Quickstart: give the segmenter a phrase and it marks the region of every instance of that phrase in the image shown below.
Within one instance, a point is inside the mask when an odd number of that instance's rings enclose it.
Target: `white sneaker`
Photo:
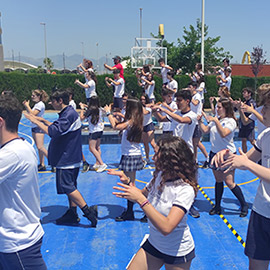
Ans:
[[[96,170],[97,169],[102,165],[99,165],[95,163],[92,167],[92,169]]]
[[[96,172],[100,173],[98,172],[102,172],[106,170],[107,166],[105,163],[101,165],[100,164],[97,170],[96,171]]]

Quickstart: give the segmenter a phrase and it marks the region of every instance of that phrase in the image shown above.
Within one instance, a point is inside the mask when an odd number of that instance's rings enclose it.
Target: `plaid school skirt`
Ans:
[[[126,155],[122,155],[121,158],[119,166],[119,169],[128,172],[142,170],[144,166],[143,163],[142,156],[140,155],[130,155],[132,156]]]

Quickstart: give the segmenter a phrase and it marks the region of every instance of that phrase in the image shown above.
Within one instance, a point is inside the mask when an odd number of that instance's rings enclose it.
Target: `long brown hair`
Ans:
[[[225,116],[229,118],[234,118],[232,119],[236,120],[236,118],[234,114],[233,106],[231,100],[228,98],[223,98],[219,99],[218,103],[221,103],[222,106],[225,110]]]
[[[161,137],[161,138],[157,143],[157,151],[155,154],[156,159],[155,164],[156,168],[154,172],[154,176],[150,183],[150,189],[154,184],[157,176],[159,172],[162,172],[162,179],[159,188],[161,192],[165,183],[164,176],[170,177],[170,181],[174,180],[173,181],[175,185],[179,185],[183,181],[191,185],[196,193],[198,188],[197,187],[197,170],[196,161],[192,152],[187,144],[182,138],[169,135]]]
[[[32,92],[39,97],[41,101],[46,102],[48,101],[49,97],[47,93],[43,90],[35,89],[37,90],[33,90]]]
[[[132,126],[128,129],[127,138],[128,141],[133,142],[140,143],[142,138],[143,124],[143,110],[141,102],[136,98],[129,98],[127,101],[126,106],[125,121],[127,121],[131,120],[132,124]]]

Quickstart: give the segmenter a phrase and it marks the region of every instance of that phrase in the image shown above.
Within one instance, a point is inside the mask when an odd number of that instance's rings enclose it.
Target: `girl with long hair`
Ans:
[[[92,96],[94,97],[91,97],[87,107],[84,104],[80,103],[81,109],[80,116],[81,120],[88,119],[89,127],[89,149],[90,151],[94,156],[96,160],[95,164],[93,165],[93,169],[94,169],[98,172],[103,172],[107,167],[107,165],[102,161],[101,154],[100,143],[104,128],[104,124],[102,120],[102,110],[100,107],[99,98],[96,96]]]
[[[228,149],[232,153],[236,153],[236,148],[233,141],[234,133],[237,126],[236,120],[234,114],[233,107],[231,101],[227,98],[220,98],[217,104],[217,113],[218,117],[207,116],[209,123],[208,125],[203,125],[201,117],[199,120],[199,125],[201,129],[204,133],[210,133],[210,137],[211,149],[209,156],[209,164],[211,164],[211,161],[215,154],[223,149]],[[217,214],[221,214],[221,201],[223,193],[224,187],[224,181],[236,198],[239,200],[241,207],[240,217],[245,217],[248,213],[248,206],[246,202],[243,194],[240,187],[235,183],[234,178],[235,170],[232,170],[226,173],[212,166],[212,170],[216,181],[215,186],[215,206],[210,210],[209,214],[212,215]]]
[[[29,100],[24,100],[23,103],[28,113],[33,115],[36,116],[43,117],[45,110],[45,105],[44,103],[48,101],[49,97],[45,91],[37,89],[32,91],[31,99],[35,104],[33,108],[30,107],[30,103]],[[44,134],[46,133],[34,124],[32,122],[32,136],[34,140],[38,150],[38,152],[40,163],[38,166],[38,170],[41,171],[46,171],[46,167],[44,163],[44,156],[48,156],[47,150],[44,146]]]
[[[143,169],[143,163],[142,159],[140,143],[142,139],[143,125],[143,108],[141,103],[138,99],[132,98],[128,98],[126,106],[126,110],[124,122],[120,123],[117,122],[116,118],[114,118],[111,112],[111,108],[107,105],[103,108],[106,112],[111,125],[114,129],[122,131],[121,148],[122,155],[121,160],[119,165],[119,169],[124,171],[125,175],[129,178],[130,183],[135,186],[136,171]],[[133,207],[134,202],[127,200],[127,210],[123,212],[120,216],[115,219],[117,221],[134,220],[134,216]]]
[[[166,269],[190,269],[191,262],[195,255],[195,245],[187,223],[187,214],[194,200],[197,190],[197,168],[195,159],[193,154],[186,142],[181,138],[168,135],[163,137],[158,141],[154,156],[155,168],[153,179],[141,191],[130,183],[127,176],[122,172],[113,170],[109,170],[109,174],[119,176],[122,183],[118,183],[118,186],[114,187],[117,191],[112,193],[119,198],[125,198],[139,204],[141,208],[147,216],[150,230],[149,237],[143,244],[126,269],[132,270],[137,269],[160,269],[164,264]]]

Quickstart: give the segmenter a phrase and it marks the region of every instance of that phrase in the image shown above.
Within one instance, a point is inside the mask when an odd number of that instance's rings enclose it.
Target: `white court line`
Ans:
[[[20,132],[17,133],[24,135],[22,136],[25,136],[30,139],[31,145],[34,146],[34,141],[32,137],[24,133]]]

